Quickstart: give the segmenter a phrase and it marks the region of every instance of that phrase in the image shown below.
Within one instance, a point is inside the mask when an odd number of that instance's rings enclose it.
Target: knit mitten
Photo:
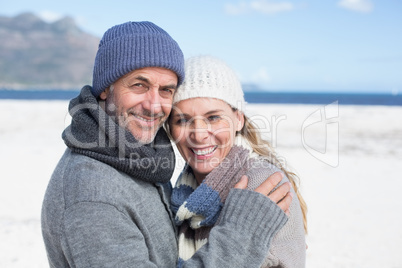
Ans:
[[[213,170],[210,174],[208,174],[202,183],[218,192],[222,203],[224,203],[231,188],[233,188],[235,184],[239,182],[240,178],[247,173],[249,161],[249,156],[250,152],[242,146],[234,145],[231,149],[229,153],[219,166]]]

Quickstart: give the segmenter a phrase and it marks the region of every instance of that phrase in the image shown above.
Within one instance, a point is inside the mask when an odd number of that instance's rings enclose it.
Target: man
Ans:
[[[178,45],[164,30],[150,22],[128,22],[113,27],[106,32],[100,42],[94,66],[93,87],[85,86],[78,97],[70,102],[69,110],[72,117],[71,125],[63,132],[63,138],[68,148],[56,168],[49,183],[42,209],[42,230],[49,261],[51,267],[175,267],[178,255],[176,231],[170,210],[170,181],[174,168],[174,155],[169,139],[161,126],[170,113],[173,95],[184,78],[184,62],[183,55]],[[211,232],[208,243],[193,258],[181,265],[188,267],[252,267],[256,267],[263,261],[272,237],[286,222],[286,216],[281,209],[286,210],[291,199],[288,193],[288,185],[281,186],[267,198],[259,193],[267,195],[280,180],[275,176],[259,187],[258,193],[244,190],[246,181],[242,180],[231,192],[222,211],[220,222]]]

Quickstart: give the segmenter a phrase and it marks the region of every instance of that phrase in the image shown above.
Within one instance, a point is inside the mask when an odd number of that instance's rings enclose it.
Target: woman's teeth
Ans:
[[[218,146],[212,146],[214,147],[210,147],[205,149],[193,149],[193,148],[191,149],[195,154],[200,156],[203,155],[207,155],[212,153],[217,147]]]

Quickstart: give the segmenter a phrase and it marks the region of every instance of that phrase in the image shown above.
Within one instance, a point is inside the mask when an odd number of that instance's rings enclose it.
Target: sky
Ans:
[[[100,38],[106,30],[114,25],[130,21],[151,21],[166,30],[179,44],[186,58],[198,55],[212,55],[223,60],[234,69],[243,84],[253,84],[261,90],[275,91],[314,92],[350,92],[369,93],[374,92],[402,94],[402,0],[257,0],[179,0],[175,1],[157,0],[144,1],[104,0],[93,1],[77,0],[62,1],[46,0],[0,0],[0,16],[14,16],[24,12],[32,12],[49,22],[68,16],[72,17],[83,30]]]

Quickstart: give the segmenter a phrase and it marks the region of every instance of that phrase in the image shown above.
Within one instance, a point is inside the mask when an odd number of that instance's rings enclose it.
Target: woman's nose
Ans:
[[[194,142],[198,143],[202,143],[203,141],[209,137],[210,133],[210,127],[208,123],[205,120],[201,119],[195,119],[193,123],[193,127],[191,130],[190,136]]]

